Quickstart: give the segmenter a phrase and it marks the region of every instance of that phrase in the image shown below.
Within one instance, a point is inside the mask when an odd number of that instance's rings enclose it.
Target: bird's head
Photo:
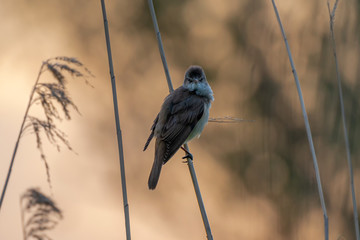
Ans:
[[[203,70],[200,66],[190,66],[186,72],[184,81],[183,86],[187,89],[192,92],[194,92],[198,95],[203,96],[210,98],[210,100],[213,100],[213,94],[212,90],[207,81],[205,74]]]

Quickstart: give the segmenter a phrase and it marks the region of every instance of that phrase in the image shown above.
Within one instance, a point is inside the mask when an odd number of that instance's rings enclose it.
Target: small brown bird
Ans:
[[[186,72],[183,85],[175,90],[166,97],[159,113],[155,119],[151,129],[151,133],[145,145],[144,150],[145,151],[153,137],[156,136],[155,151],[155,157],[148,182],[149,189],[155,189],[159,178],[162,166],[173,156],[182,145],[188,142],[195,137],[199,137],[208,120],[211,103],[214,99],[212,90],[208,83],[203,69],[199,66],[190,66]],[[184,158],[193,157],[188,151]]]

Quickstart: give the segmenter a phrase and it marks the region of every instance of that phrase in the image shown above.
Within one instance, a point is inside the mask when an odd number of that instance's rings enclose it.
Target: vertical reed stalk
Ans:
[[[126,181],[125,173],[124,158],[123,152],[122,135],[120,125],[119,115],[118,108],[117,100],[116,85],[113,67],[112,57],[111,50],[109,33],[108,24],[105,5],[104,0],[101,0],[101,3],[104,23],[105,35],[107,48],[109,67],[111,80],[113,99],[114,110],[116,126],[117,136],[118,147],[120,162],[120,166],[121,178],[122,188],[123,200],[125,220],[126,234],[126,239],[129,240],[131,239],[130,227],[129,210],[129,206],[127,198]]]
[[[334,32],[333,25],[334,27],[335,12],[338,4],[338,0],[336,0],[332,12],[330,9],[330,5],[329,1],[327,2],[330,20],[330,30],[332,43],[333,53],[335,61],[337,79],[338,83],[339,96],[341,113],[342,117],[343,126],[347,159],[349,169],[350,187],[352,196],[353,210],[354,220],[356,235],[356,240],[360,240],[359,227],[356,196],[355,195],[354,184],[353,169],[352,165],[348,134],[346,122],[345,110],[344,106],[342,86],[339,67],[338,60],[336,52],[336,45]]]
[[[311,153],[312,155],[315,172],[318,190],[322,209],[324,218],[324,222],[325,240],[328,240],[329,236],[328,231],[328,217],[326,208],[324,198],[321,182],[320,174],[316,156],[309,122],[301,89],[300,84],[298,77],[292,57],[290,49],[286,36],[276,5],[274,0],[272,2],[282,35],[284,39],[289,59],[294,77],[297,89],[302,110],[303,118],[304,118],[305,126]]]
[[[207,237],[208,240],[213,240],[213,239],[209,222],[207,216],[204,204],[202,198],[199,186],[197,179],[195,170],[193,165],[193,161],[189,158],[187,158],[187,161],[194,188],[196,195],[198,203],[202,217],[203,223],[206,231]],[[171,80],[168,68],[164,51],[160,33],[152,0],[148,0],[148,2],[153,23],[155,31],[157,38],[158,45],[162,61],[165,73],[167,79],[168,87],[170,92],[174,91]],[[188,152],[189,150],[187,143],[186,145],[185,143],[184,147]]]

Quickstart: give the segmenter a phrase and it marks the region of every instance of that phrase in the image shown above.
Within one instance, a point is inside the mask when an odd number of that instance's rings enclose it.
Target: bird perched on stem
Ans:
[[[186,72],[183,85],[172,92],[166,97],[160,111],[155,119],[151,129],[151,133],[145,145],[144,150],[145,151],[153,137],[156,136],[155,151],[155,157],[148,182],[149,189],[155,189],[159,178],[162,166],[181,148],[188,154],[184,158],[192,158],[192,155],[181,146],[191,140],[195,137],[199,137],[208,120],[211,103],[214,99],[212,90],[208,83],[203,69],[199,66],[190,66]]]

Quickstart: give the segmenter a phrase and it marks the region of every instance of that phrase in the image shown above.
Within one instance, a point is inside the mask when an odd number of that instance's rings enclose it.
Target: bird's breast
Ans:
[[[209,115],[209,111],[211,106],[211,102],[207,103],[204,103],[204,112],[202,116],[195,126],[191,133],[190,134],[188,138],[187,138],[185,143],[189,142],[191,140],[196,137],[199,137],[208,121]]]

